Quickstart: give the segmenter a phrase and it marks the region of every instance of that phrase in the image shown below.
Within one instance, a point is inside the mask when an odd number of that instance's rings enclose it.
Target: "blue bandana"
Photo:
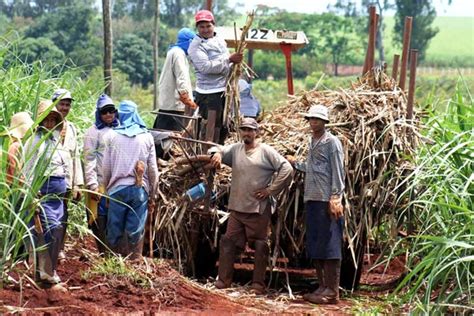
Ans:
[[[106,125],[101,119],[100,110],[105,107],[110,105],[114,106],[114,104],[112,100],[108,95],[104,94],[102,94],[98,99],[96,104],[95,121],[95,125],[99,130],[104,128],[108,126],[111,127],[116,127],[120,124],[117,113],[115,113],[115,117],[113,122],[109,125]]]
[[[133,137],[139,134],[148,132],[148,131],[144,122],[139,115],[137,109],[137,105],[132,101],[125,100],[121,102],[118,109],[120,122],[120,126],[113,128],[118,133],[124,135],[128,137]]]
[[[177,42],[169,47],[169,49],[173,48],[174,47],[178,47],[182,49],[186,54],[187,56],[188,52],[188,49],[191,42],[195,36],[196,35],[191,29],[187,28],[182,28],[178,33],[177,38]]]

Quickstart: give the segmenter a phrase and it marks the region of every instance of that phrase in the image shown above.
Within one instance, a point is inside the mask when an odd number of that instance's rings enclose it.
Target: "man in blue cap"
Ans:
[[[183,130],[184,124],[181,118],[165,114],[175,114],[182,115],[186,112],[188,114],[198,106],[193,101],[191,81],[189,71],[189,63],[187,58],[189,45],[195,36],[194,32],[187,28],[182,28],[178,33],[176,43],[170,46],[164,63],[159,81],[159,94],[158,99],[159,113],[155,121],[154,128],[164,129],[174,131],[179,131]],[[163,152],[161,147],[156,149],[158,156],[162,158]]]
[[[147,130],[145,124],[138,114],[137,105],[131,101],[122,101],[119,106],[119,113],[120,125],[114,128],[114,132],[107,135],[104,141],[105,146],[102,167],[103,183],[109,196],[109,206],[107,218],[107,240],[112,250],[124,256],[131,255],[132,259],[139,258],[142,252],[145,221],[147,217],[147,208],[154,209],[155,195],[157,187],[158,173],[153,136]]]
[[[107,134],[113,133],[113,128],[119,126],[119,122],[117,110],[111,98],[105,94],[101,94],[96,103],[95,121],[93,125],[87,130],[84,136],[84,168],[86,187],[89,191],[86,195],[86,204],[88,211],[88,221],[89,225],[97,239],[96,242],[99,253],[104,253],[106,249],[105,247],[106,243],[105,232],[107,217],[106,197],[102,196],[105,192],[102,179],[102,165],[103,155],[105,147],[104,140]]]

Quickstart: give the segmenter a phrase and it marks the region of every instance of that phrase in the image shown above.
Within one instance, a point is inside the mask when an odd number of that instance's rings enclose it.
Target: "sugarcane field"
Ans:
[[[0,1],[0,315],[212,314],[331,315],[426,314],[470,315],[474,313],[474,101],[474,4],[470,1],[301,1],[237,0],[57,1],[34,0],[25,2]]]

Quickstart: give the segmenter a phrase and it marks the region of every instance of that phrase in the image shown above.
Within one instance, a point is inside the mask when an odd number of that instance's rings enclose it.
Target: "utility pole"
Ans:
[[[155,7],[153,33],[153,69],[154,67],[153,76],[153,109],[156,110],[158,109],[158,82],[159,78],[158,73],[159,75],[158,66],[158,47],[159,25],[159,0],[155,0]]]
[[[206,0],[206,10],[211,11],[212,11],[212,0]]]
[[[113,54],[112,33],[112,26],[111,28],[112,18],[111,11],[110,0],[102,0],[103,21],[104,35],[104,65],[103,69],[104,73],[104,80],[106,84],[105,89],[105,93],[110,96],[112,96],[112,59]]]

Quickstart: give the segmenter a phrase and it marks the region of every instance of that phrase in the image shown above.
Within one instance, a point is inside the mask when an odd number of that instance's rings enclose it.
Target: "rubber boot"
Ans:
[[[314,291],[310,293],[303,295],[303,299],[309,301],[310,299],[314,300],[314,296],[320,295],[325,289],[326,285],[325,283],[324,272],[324,260],[318,259],[313,259],[313,264],[315,268],[319,284],[317,289]]]
[[[233,240],[230,239],[223,235],[220,240],[219,253],[218,279],[215,283],[216,288],[221,289],[227,288],[231,286],[233,276],[235,256],[236,252],[236,246]]]
[[[324,271],[326,287],[324,291],[319,295],[308,301],[318,304],[337,304],[339,301],[339,286],[340,272],[341,260],[337,259],[332,259],[330,260],[324,260]]]
[[[96,238],[95,237],[96,244],[99,254],[103,254],[106,253],[107,249],[106,228],[107,221],[107,217],[99,215],[91,226],[92,231]]]
[[[255,259],[253,275],[253,279],[251,287],[253,292],[257,294],[264,294],[266,290],[265,281],[265,276],[268,263],[269,251],[268,243],[263,240],[255,240]]]
[[[144,236],[142,236],[138,241],[136,244],[129,243],[130,255],[130,259],[132,260],[141,259],[142,257],[143,250]]]
[[[123,257],[125,257],[129,255],[130,253],[129,244],[127,235],[122,235],[124,236],[120,237],[116,245],[112,246],[111,244],[111,249],[115,254],[120,255]]]

